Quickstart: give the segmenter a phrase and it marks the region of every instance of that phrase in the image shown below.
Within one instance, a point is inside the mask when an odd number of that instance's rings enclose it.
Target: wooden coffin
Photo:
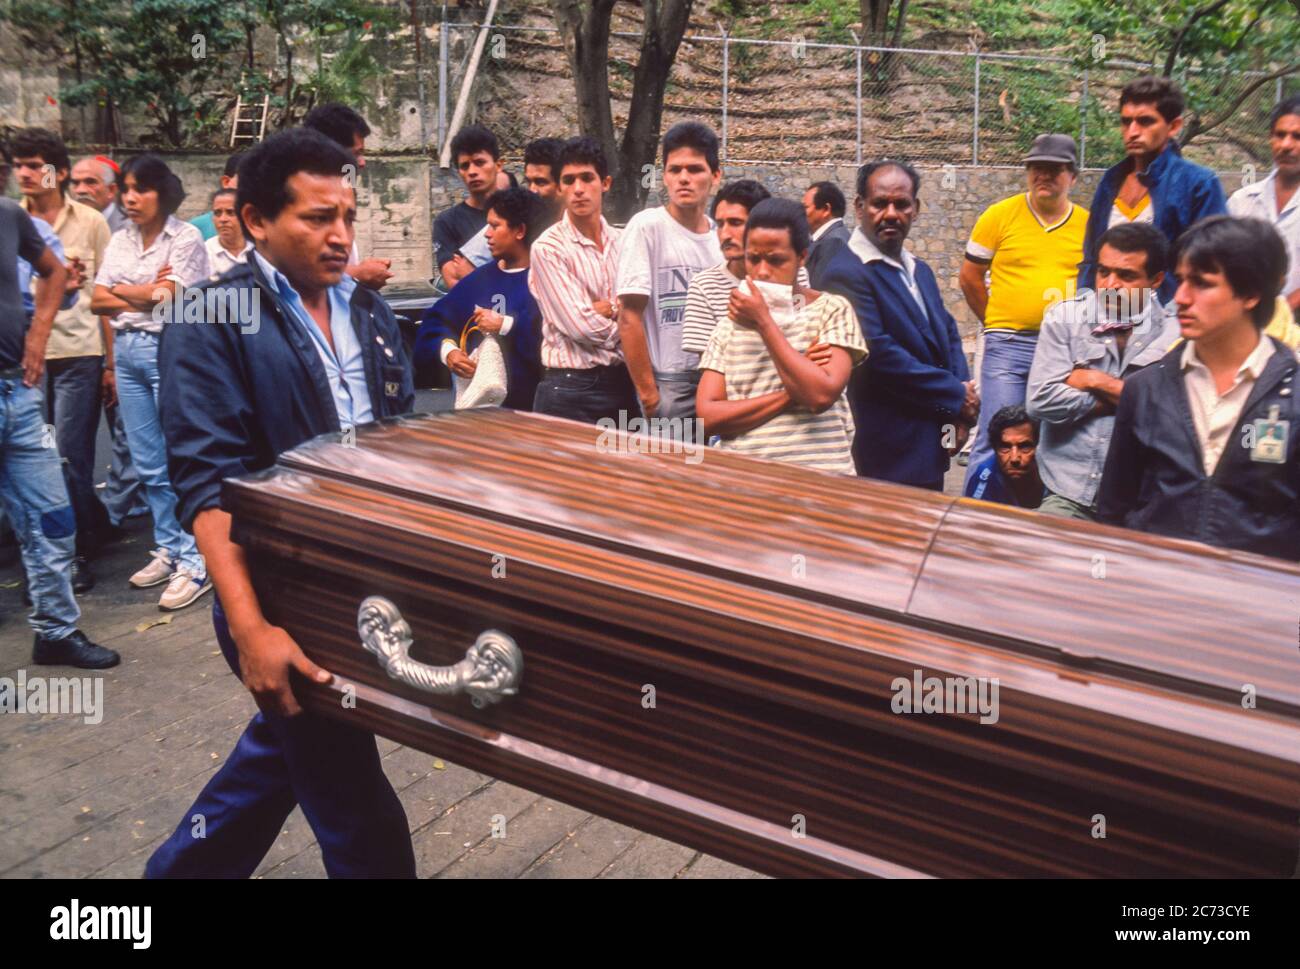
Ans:
[[[227,483],[224,495],[266,612],[337,678],[331,686],[298,685],[304,705],[477,770],[760,871],[778,875],[991,876],[1285,876],[1295,872],[1300,831],[1300,569],[1288,563],[863,480],[840,478],[711,450],[699,455],[641,453],[594,427],[502,409],[406,418],[360,429],[353,446],[322,437],[284,455],[274,469]],[[954,690],[943,712],[925,710],[935,683],[968,676],[998,697],[996,719]]]

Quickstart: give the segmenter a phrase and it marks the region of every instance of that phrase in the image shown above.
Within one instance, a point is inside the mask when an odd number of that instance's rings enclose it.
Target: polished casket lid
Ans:
[[[480,534],[521,539],[509,552],[551,557],[557,583],[583,582],[592,614],[601,615],[601,587],[636,588],[670,605],[688,605],[814,632],[822,641],[860,644],[864,619],[900,619],[934,629],[936,641],[956,635],[995,651],[1042,658],[1088,673],[1120,675],[1239,706],[1244,689],[1254,689],[1260,708],[1300,717],[1300,654],[1296,638],[1300,565],[878,482],[830,475],[708,448],[692,454],[647,452],[650,442],[566,420],[486,408],[388,421],[358,429],[354,445],[328,434],[283,455],[274,469],[227,486],[227,505],[291,494],[334,515],[355,516],[358,551],[385,520],[411,536],[454,537],[456,519]],[[292,526],[311,531],[310,516]]]

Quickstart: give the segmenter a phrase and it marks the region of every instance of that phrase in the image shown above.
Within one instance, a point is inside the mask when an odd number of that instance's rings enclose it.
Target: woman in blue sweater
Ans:
[[[517,187],[495,192],[488,200],[486,239],[494,259],[465,276],[423,316],[415,343],[416,366],[425,366],[437,355],[455,375],[465,378],[474,376],[475,363],[459,346],[460,335],[468,325],[477,325],[481,331],[500,336],[507,369],[507,396],[502,406],[530,412],[540,373],[541,314],[528,288],[529,251],[533,241],[547,225],[547,207],[532,192]]]

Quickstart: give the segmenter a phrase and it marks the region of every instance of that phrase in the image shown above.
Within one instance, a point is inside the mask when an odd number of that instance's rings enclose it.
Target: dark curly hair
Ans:
[[[63,170],[65,174],[59,183],[60,191],[64,190],[70,178],[71,163],[66,146],[61,138],[54,132],[41,128],[20,129],[13,137],[9,149],[11,158],[26,158],[39,157],[44,164],[52,165],[56,171]]]
[[[537,236],[551,224],[546,212],[548,208],[536,194],[526,189],[516,187],[495,191],[487,200],[486,209],[494,212],[512,227],[525,227],[524,245],[530,247]]]

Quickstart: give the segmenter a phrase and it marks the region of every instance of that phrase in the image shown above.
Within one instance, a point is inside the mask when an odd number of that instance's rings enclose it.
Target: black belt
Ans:
[[[11,379],[22,379],[25,374],[23,366],[19,366],[0,370],[0,379],[8,380]]]
[[[542,367],[542,377],[558,377],[587,374],[596,371],[612,371],[616,369],[625,369],[625,364],[621,363],[598,365],[588,368],[564,368]]]

